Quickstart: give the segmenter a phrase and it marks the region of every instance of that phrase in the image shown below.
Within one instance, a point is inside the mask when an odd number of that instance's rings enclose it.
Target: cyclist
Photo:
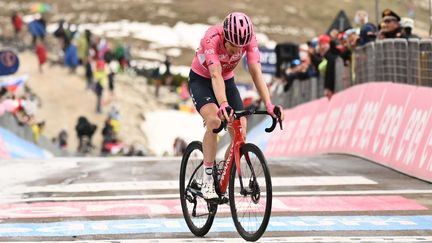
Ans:
[[[212,174],[213,166],[216,154],[217,144],[217,136],[212,130],[219,127],[221,120],[228,119],[232,114],[232,109],[237,110],[243,110],[242,100],[234,81],[234,69],[240,61],[244,53],[246,53],[249,71],[253,81],[262,99],[266,106],[266,110],[274,117],[274,106],[271,101],[269,92],[265,82],[262,76],[259,52],[252,22],[246,14],[239,12],[232,12],[224,20],[222,25],[216,25],[209,28],[200,42],[200,46],[192,63],[189,80],[190,93],[196,108],[203,118],[206,126],[206,131],[203,140],[204,167],[202,191],[204,199],[214,199],[218,197],[215,191]],[[246,134],[246,117],[241,118],[243,138]],[[280,118],[283,119],[283,108],[279,106],[282,113]],[[228,114],[227,108],[231,108],[231,114]],[[233,131],[229,129],[231,136],[233,136]],[[231,144],[226,151],[229,151]]]

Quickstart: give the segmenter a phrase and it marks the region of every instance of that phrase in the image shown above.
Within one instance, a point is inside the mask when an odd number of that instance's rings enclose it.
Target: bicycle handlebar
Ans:
[[[281,114],[280,108],[276,106],[274,112],[276,116],[276,118],[272,117],[272,125],[264,130],[268,133],[273,132],[278,122],[281,130],[283,130],[282,122],[280,118]],[[266,111],[250,110],[243,110],[241,111],[234,111],[233,115],[234,119],[239,119],[242,117],[251,115],[255,114],[264,115],[268,115],[272,116]],[[213,130],[214,133],[218,133],[224,129],[226,130],[226,127],[228,123],[227,120],[223,120],[218,128],[214,129]]]

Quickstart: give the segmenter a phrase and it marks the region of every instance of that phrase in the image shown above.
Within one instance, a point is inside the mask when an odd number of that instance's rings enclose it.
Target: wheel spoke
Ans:
[[[198,236],[204,236],[209,230],[213,222],[214,216],[209,211],[208,203],[199,195],[201,188],[203,179],[202,177],[203,173],[202,160],[203,162],[202,144],[199,142],[193,142],[187,148],[182,161],[180,176],[180,184],[182,188],[180,190],[180,197],[182,205],[183,214],[187,224],[192,233]],[[217,208],[210,210],[215,212]]]
[[[258,240],[264,232],[269,220],[271,209],[271,183],[267,183],[270,179],[270,175],[267,168],[264,157],[257,147],[249,144],[247,144],[242,147],[242,155],[240,159],[241,171],[241,181],[246,192],[245,195],[240,193],[242,189],[240,186],[240,178],[237,173],[231,176],[230,187],[234,192],[230,194],[231,210],[233,214],[234,222],[239,232],[245,240]],[[235,171],[233,167],[233,172]]]

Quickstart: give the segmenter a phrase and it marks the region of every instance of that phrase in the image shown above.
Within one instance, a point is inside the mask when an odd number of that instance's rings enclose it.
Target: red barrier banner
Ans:
[[[363,157],[393,168],[407,174],[427,180],[432,181],[432,109],[431,105],[432,89],[428,88],[383,82],[381,83],[371,83],[355,86],[334,95],[330,101],[325,98],[307,103],[286,111],[283,131],[275,132],[268,142],[265,152],[269,156],[289,156],[314,155],[326,153],[339,153],[350,154]]]

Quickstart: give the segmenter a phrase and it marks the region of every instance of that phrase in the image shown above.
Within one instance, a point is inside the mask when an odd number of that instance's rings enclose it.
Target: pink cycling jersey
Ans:
[[[255,34],[254,34],[250,43],[242,48],[241,52],[231,55],[226,50],[224,44],[223,29],[222,25],[216,25],[211,27],[206,31],[205,36],[201,39],[200,46],[192,63],[192,70],[199,75],[207,78],[211,78],[208,66],[216,64],[220,64],[222,68],[222,76],[224,80],[231,79],[234,75],[233,71],[237,65],[241,60],[242,56],[246,53],[248,64],[259,63],[260,57]]]

